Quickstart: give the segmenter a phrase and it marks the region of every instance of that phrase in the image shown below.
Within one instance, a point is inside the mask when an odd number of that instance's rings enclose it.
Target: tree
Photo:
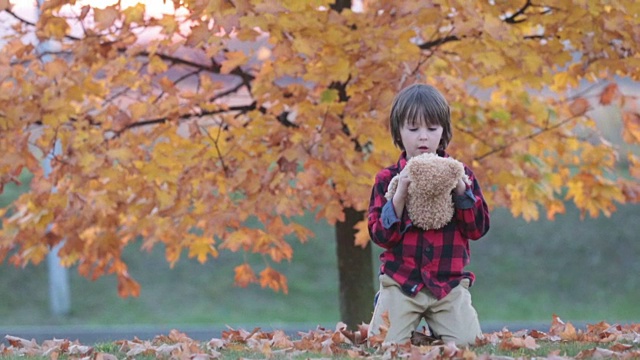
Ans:
[[[48,0],[36,24],[17,12],[9,0],[0,0],[1,15],[13,23],[0,54],[0,186],[17,179],[25,168],[34,174],[30,190],[4,210],[0,242],[0,258],[19,266],[40,262],[53,246],[66,239],[59,253],[63,262],[89,277],[115,274],[121,296],[138,295],[139,288],[121,257],[124,248],[141,237],[143,250],[164,245],[168,263],[175,264],[183,250],[203,263],[223,250],[263,253],[267,264],[259,273],[247,263],[235,267],[235,282],[242,287],[254,282],[277,291],[287,291],[286,277],[272,268],[273,262],[292,259],[289,234],[305,242],[311,232],[291,219],[310,210],[337,227],[338,244],[368,248],[368,239],[364,217],[375,172],[398,159],[387,128],[390,103],[398,90],[415,81],[435,84],[450,101],[455,132],[450,152],[471,165],[483,184],[490,206],[510,208],[513,215],[536,221],[544,210],[549,219],[564,211],[564,201],[573,201],[585,216],[611,215],[617,203],[639,201],[640,160],[637,155],[605,140],[599,132],[591,110],[602,105],[620,109],[624,142],[640,143],[640,114],[636,98],[619,84],[622,79],[639,80],[640,3],[599,1],[493,2],[367,0],[359,10],[348,1],[310,0],[187,0],[166,2],[178,10],[154,15],[142,3],[127,7],[119,2],[101,8],[74,1]],[[343,297],[342,316],[350,326],[369,319],[372,300]],[[353,263],[340,252],[341,271],[358,270],[344,276],[345,281],[371,283],[370,274],[360,271],[367,255]],[[59,140],[63,151],[54,157],[52,175],[44,177],[38,161]],[[58,41],[59,49],[46,53],[55,59],[43,62],[31,39]],[[262,226],[250,229],[244,223],[255,216]]]

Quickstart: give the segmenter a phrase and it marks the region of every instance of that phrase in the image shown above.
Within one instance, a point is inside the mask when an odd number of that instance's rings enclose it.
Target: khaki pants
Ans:
[[[386,274],[380,275],[380,291],[369,328],[369,335],[378,335],[380,326],[384,324],[383,315],[387,311],[390,324],[385,341],[393,341],[397,343],[404,343],[410,339],[411,332],[415,330],[423,317],[436,336],[441,337],[444,342],[453,342],[461,346],[474,345],[476,337],[483,337],[476,312],[472,305],[468,279],[463,279],[459,286],[455,287],[445,298],[438,300],[425,289],[421,291],[414,297],[408,296],[402,292],[400,285]]]

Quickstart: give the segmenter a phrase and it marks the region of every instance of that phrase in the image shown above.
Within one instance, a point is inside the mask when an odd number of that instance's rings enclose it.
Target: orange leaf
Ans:
[[[589,102],[586,99],[582,98],[578,98],[572,102],[569,106],[569,110],[572,115],[575,116],[579,116],[583,115],[589,110],[590,106]]]
[[[94,18],[96,22],[96,26],[99,28],[104,29],[111,27],[119,16],[119,11],[113,6],[109,6],[104,9],[94,8]]]
[[[368,228],[368,224],[367,220],[361,220],[361,221],[357,223],[354,227],[357,231],[356,235],[355,236],[355,245],[364,248],[369,244],[370,238]]]
[[[618,90],[618,85],[614,83],[612,83],[605,87],[600,96],[600,104],[605,105],[609,105],[614,99],[620,95],[619,88]]]
[[[13,6],[12,5],[9,0],[0,0],[0,11],[7,10],[5,9],[9,9]]]
[[[130,277],[126,271],[119,274],[117,278],[118,280],[118,290],[119,296],[124,297],[132,296],[134,297],[138,297],[140,293],[140,287],[139,283],[134,280],[134,279]]]
[[[234,268],[235,274],[235,278],[234,278],[236,286],[245,287],[252,283],[256,283],[257,279],[254,272],[252,268],[249,264],[245,263]]]
[[[207,43],[211,37],[211,31],[208,27],[207,23],[199,24],[195,26],[191,27],[191,33],[187,36],[186,44],[195,47],[200,46]]]
[[[260,274],[260,284],[263,288],[268,287],[277,292],[281,290],[287,295],[288,291],[287,280],[285,276],[270,267],[266,267]]]
[[[624,128],[623,133],[623,138],[625,142],[632,143],[640,143],[640,113],[625,112],[623,115],[623,124]]]

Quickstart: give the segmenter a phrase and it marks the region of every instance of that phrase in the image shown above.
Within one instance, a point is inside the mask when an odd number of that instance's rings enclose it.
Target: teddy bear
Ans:
[[[470,184],[469,179],[465,172],[463,164],[453,158],[443,157],[430,153],[425,153],[409,159],[406,165],[411,182],[408,188],[408,193],[405,207],[413,224],[425,230],[442,228],[452,219],[455,210],[452,196],[452,192],[461,178],[466,184]],[[390,181],[385,197],[388,201],[392,199],[397,189],[399,173]]]

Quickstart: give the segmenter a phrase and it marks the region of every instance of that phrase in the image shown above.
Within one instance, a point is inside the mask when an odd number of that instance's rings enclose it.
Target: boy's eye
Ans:
[[[439,128],[435,127],[429,127],[428,130],[431,131],[435,131]]]

